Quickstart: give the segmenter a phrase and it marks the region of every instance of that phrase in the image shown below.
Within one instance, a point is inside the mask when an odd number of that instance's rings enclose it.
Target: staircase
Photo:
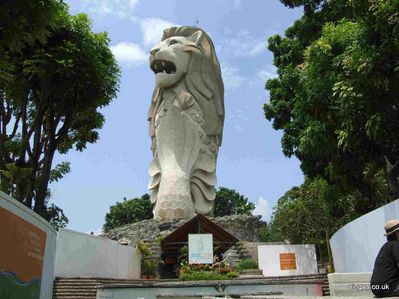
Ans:
[[[329,285],[328,276],[327,274],[323,274],[323,278],[322,276],[323,282],[322,289],[323,293],[323,296],[330,296],[330,292]]]
[[[231,246],[222,256],[224,261],[231,265],[232,267],[236,267],[240,261],[241,260],[240,255],[237,251],[236,246]]]
[[[161,246],[159,242],[148,242],[149,248],[150,246],[151,253],[150,257],[151,259],[160,260],[161,258]]]
[[[225,252],[223,255],[223,259],[227,261],[231,266],[236,267],[241,260],[246,259],[252,259],[257,260],[257,243],[239,241]]]
[[[252,259],[256,260],[258,259],[257,250],[258,243],[240,241],[235,245],[238,253],[239,253],[241,259]]]
[[[133,280],[112,279],[92,278],[56,278],[54,282],[53,295],[53,299],[96,299],[96,287],[100,285],[111,284],[116,284],[131,283]],[[326,274],[316,274],[314,275],[288,276],[280,277],[264,277],[264,280],[276,281],[293,280],[314,279],[323,280],[322,291],[323,289],[323,296],[329,296],[330,292],[329,290],[328,279]]]
[[[96,299],[96,287],[100,285],[117,283],[119,284],[128,283],[132,280],[113,279],[91,278],[55,278],[53,286],[53,299]]]

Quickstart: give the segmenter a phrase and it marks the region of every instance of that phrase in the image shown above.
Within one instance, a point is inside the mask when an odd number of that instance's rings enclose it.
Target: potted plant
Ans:
[[[145,279],[155,279],[156,274],[157,264],[154,260],[148,259],[144,259],[142,265],[142,278]]]
[[[156,261],[151,259],[151,250],[149,244],[145,243],[138,243],[137,247],[140,252],[142,256],[141,263],[142,267],[141,268],[141,278],[144,279],[153,279],[156,277],[157,271],[157,265]]]

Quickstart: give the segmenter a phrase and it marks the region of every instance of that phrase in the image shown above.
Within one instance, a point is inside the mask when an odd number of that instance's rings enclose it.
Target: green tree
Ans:
[[[287,192],[278,201],[274,209],[271,221],[268,224],[260,233],[261,240],[266,242],[277,241],[288,241],[294,244],[317,244],[317,253],[320,261],[325,261],[330,260],[329,251],[326,240],[344,224],[360,216],[356,204],[361,202],[361,198],[360,194],[355,192],[349,195],[342,192],[334,186],[330,185],[323,179],[319,177],[312,179],[305,179],[304,183],[298,187],[294,187]]]
[[[140,221],[153,218],[153,213],[152,211],[153,207],[151,203],[149,194],[145,194],[138,198],[128,200],[127,201],[125,197],[122,202],[118,202],[110,207],[110,211],[106,214],[105,219],[105,223],[103,227],[104,232],[107,232],[112,229],[126,224],[129,224]]]
[[[399,16],[399,2],[386,0],[373,1],[351,0],[315,1],[309,0],[297,1],[280,1],[289,7],[304,6],[305,10],[303,17],[295,22],[293,26],[287,29],[284,37],[276,35],[269,39],[269,49],[274,53],[274,62],[277,68],[278,77],[267,82],[266,86],[270,93],[270,103],[264,105],[266,118],[273,121],[274,128],[283,130],[282,145],[284,154],[288,156],[295,155],[301,162],[301,167],[305,175],[310,178],[321,176],[327,180],[330,185],[334,185],[349,196],[357,192],[367,200],[355,199],[364,204],[358,207],[364,213],[381,205],[399,196],[399,139],[396,133],[399,128]]]
[[[251,215],[255,207],[253,203],[249,202],[248,199],[233,189],[229,189],[224,187],[221,187],[217,190],[216,195],[214,209],[214,217],[229,215],[240,214]]]
[[[260,229],[259,234],[259,241],[262,242],[280,242],[284,241],[284,239],[280,234],[278,230],[273,227],[271,222],[270,222],[268,223],[267,223]]]
[[[55,23],[57,18],[61,11],[65,9],[65,4],[58,0],[44,0],[40,1],[36,0],[2,0],[0,4],[0,53],[4,54],[4,52],[9,51],[14,53],[18,53],[25,49],[28,46],[32,46],[36,43],[39,42],[43,44],[46,42],[51,30]]]
[[[122,202],[118,202],[110,207],[110,211],[105,215],[105,223],[102,229],[106,232],[114,228],[127,224],[129,224],[140,221],[153,218],[153,211],[152,213],[153,206],[151,203],[149,194],[145,194],[139,198],[136,198],[128,200],[125,197]],[[253,203],[247,201],[249,200],[234,190],[222,187],[216,192],[214,216],[221,216],[239,214],[251,215],[255,207]]]
[[[116,95],[119,79],[119,68],[109,48],[109,40],[106,33],[95,33],[91,31],[91,23],[85,14],[74,16],[70,15],[62,1],[31,1],[25,10],[36,9],[23,13],[25,1],[17,1],[5,1],[0,4],[0,15],[4,13],[3,6],[12,18],[5,19],[7,27],[0,27],[0,33],[5,34],[0,41],[1,66],[8,66],[0,69],[0,154],[0,166],[1,190],[11,195],[49,221],[54,220],[57,226],[63,226],[67,220],[58,206],[48,204],[50,193],[48,186],[52,181],[57,181],[70,171],[70,166],[67,161],[53,167],[53,160],[56,153],[64,154],[73,148],[79,151],[84,150],[88,143],[94,143],[98,138],[98,131],[104,123],[104,116],[99,112],[99,108],[107,106]],[[38,22],[45,15],[53,16],[49,21]],[[28,30],[25,36],[24,29]],[[12,41],[8,46],[7,41]]]
[[[284,240],[288,240],[293,243],[299,244],[304,243],[310,243],[320,239],[320,231],[325,230],[332,234],[344,224],[359,215],[353,206],[353,201],[349,201],[341,200],[341,192],[334,187],[330,185],[322,178],[316,178],[311,180],[307,178],[301,186],[294,187],[285,193],[278,201],[275,207],[269,227],[270,231]]]

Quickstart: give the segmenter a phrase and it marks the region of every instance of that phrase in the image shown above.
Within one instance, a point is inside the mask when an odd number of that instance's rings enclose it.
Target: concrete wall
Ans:
[[[259,267],[263,272],[263,276],[284,276],[293,275],[316,274],[318,273],[317,264],[316,250],[314,245],[308,244],[310,245],[262,245],[258,246],[258,261]],[[282,270],[280,262],[280,253],[295,253],[296,261],[296,270]]]
[[[373,298],[374,296],[371,290],[370,281],[372,273],[368,272],[364,272],[360,273],[329,273],[328,275],[330,295],[333,296],[350,297]]]
[[[54,267],[56,240],[56,230],[45,220],[37,214],[23,205],[2,192],[0,192],[0,229],[1,243],[0,266],[0,279],[9,278],[8,280],[1,280],[0,289],[0,294],[5,294],[11,298],[28,298],[52,299],[52,293],[54,274]],[[34,283],[39,283],[40,287],[36,288]],[[5,283],[9,283],[4,290]],[[40,288],[40,295],[38,291]]]
[[[356,272],[372,272],[375,259],[381,247],[386,241],[384,225],[388,220],[395,219],[399,219],[399,199],[358,218],[347,224],[335,233],[330,240],[334,261],[335,271],[343,273]]]
[[[163,298],[168,299],[184,299],[188,298],[195,299],[200,299],[205,297],[214,298],[218,297],[221,298],[242,298],[241,296],[247,297],[258,294],[267,294],[270,296],[255,296],[251,298],[291,298],[296,297],[312,299],[322,295],[322,287],[321,283],[301,281],[263,281],[262,279],[252,280],[243,280],[220,281],[207,281],[175,282],[171,281],[161,282],[149,282],[141,285],[137,283],[116,286],[110,285],[104,285],[97,290],[97,299],[159,299]]]
[[[136,247],[121,245],[115,241],[69,230],[61,229],[58,234],[56,255],[55,274],[58,277],[91,277],[104,278],[127,279],[139,279],[141,268],[141,257]]]

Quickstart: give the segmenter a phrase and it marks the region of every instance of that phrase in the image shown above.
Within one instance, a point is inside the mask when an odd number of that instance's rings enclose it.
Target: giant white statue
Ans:
[[[173,27],[165,30],[161,42],[150,50],[150,66],[156,76],[156,84],[149,111],[148,117],[152,142],[153,160],[149,168],[151,179],[149,186],[151,193],[151,201],[154,205],[154,218],[160,221],[192,217],[196,214],[212,215],[215,196],[216,166],[218,151],[222,141],[224,118],[224,90],[219,62],[216,56],[214,46],[208,35],[201,28],[184,26],[186,27]]]

